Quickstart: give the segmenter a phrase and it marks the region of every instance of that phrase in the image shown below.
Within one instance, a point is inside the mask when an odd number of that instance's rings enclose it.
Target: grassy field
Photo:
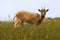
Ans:
[[[15,27],[13,25],[15,24],[12,22],[4,22],[0,21],[0,40],[60,40],[60,18],[53,18],[55,19],[47,18],[49,19],[45,19],[39,26],[31,25],[29,25],[27,24],[22,27],[13,28]]]

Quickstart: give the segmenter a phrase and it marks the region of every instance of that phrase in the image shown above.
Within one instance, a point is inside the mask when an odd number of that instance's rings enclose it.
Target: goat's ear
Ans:
[[[39,12],[42,12],[40,11],[42,10],[38,9]]]
[[[48,9],[47,9],[46,12],[50,10]]]

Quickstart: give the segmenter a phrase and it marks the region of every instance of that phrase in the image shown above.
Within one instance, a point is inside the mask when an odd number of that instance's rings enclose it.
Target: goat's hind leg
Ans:
[[[16,21],[14,25],[14,27],[19,27],[19,25],[20,21]]]

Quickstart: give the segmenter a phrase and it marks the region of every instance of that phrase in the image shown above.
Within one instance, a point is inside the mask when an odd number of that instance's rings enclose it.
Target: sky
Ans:
[[[56,17],[60,17],[60,0],[0,0],[0,20],[12,20],[15,14],[18,10],[27,10],[31,12],[35,12],[39,13],[38,10],[39,9],[46,7],[45,8],[45,9],[49,9],[49,11],[47,12],[45,17],[47,18],[48,17],[55,18]]]

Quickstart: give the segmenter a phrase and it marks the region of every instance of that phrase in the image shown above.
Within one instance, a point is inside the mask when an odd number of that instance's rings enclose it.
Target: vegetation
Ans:
[[[0,40],[60,40],[60,18],[56,18],[52,19],[53,18],[46,18],[48,19],[44,19],[44,21],[38,26],[33,25],[29,25],[27,24],[22,27],[18,27],[14,28],[14,23],[12,22],[4,22],[0,21]]]

